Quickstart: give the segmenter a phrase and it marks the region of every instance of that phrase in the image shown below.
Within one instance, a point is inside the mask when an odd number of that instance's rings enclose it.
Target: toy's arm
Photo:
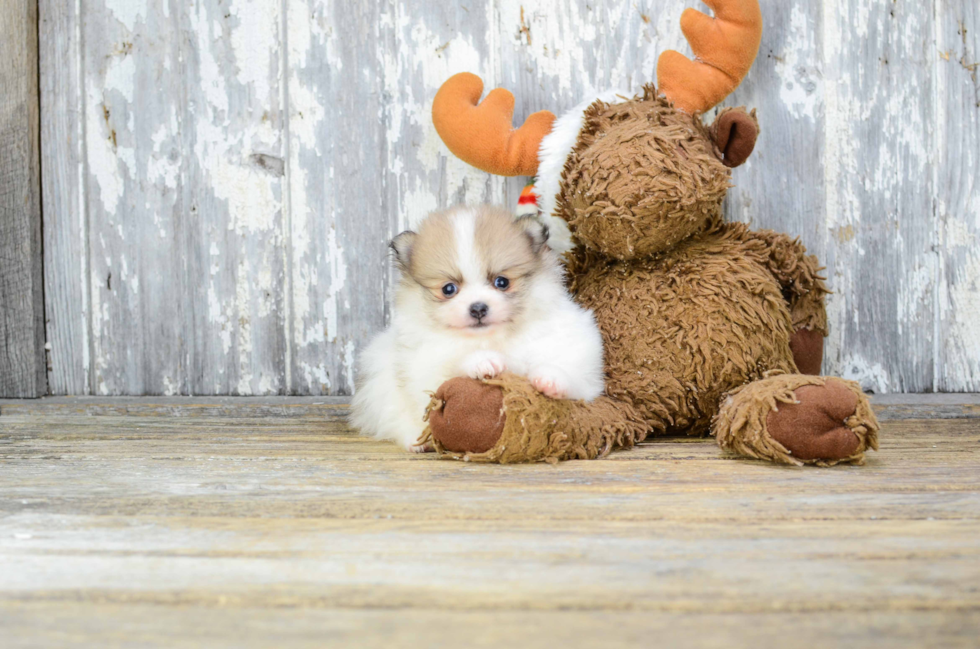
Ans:
[[[828,334],[825,304],[825,297],[829,292],[820,273],[822,268],[814,255],[807,255],[805,246],[797,239],[791,239],[787,235],[769,230],[751,231],[745,229],[743,237],[764,246],[767,266],[782,288],[783,294],[788,303],[795,332],[791,340],[791,346],[797,366],[803,374],[819,374],[822,360],[823,338]]]
[[[805,246],[797,239],[790,239],[787,235],[769,230],[746,232],[749,236],[764,243],[768,251],[768,267],[783,289],[784,296],[789,304],[794,327],[818,332],[827,336],[827,323],[823,297],[830,293],[820,273],[822,269],[815,255],[807,255]]]
[[[604,456],[615,448],[629,448],[645,439],[654,427],[642,420],[630,405],[603,395],[591,402],[551,399],[538,392],[525,378],[506,373],[499,377],[484,382],[467,378],[450,379],[438,388],[427,411],[428,428],[426,434],[438,452],[469,461],[501,463],[536,462],[553,462],[571,459],[592,459]]]

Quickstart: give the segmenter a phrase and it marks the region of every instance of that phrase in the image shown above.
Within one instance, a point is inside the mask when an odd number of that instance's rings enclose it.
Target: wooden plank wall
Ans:
[[[41,242],[40,153],[39,127],[37,33],[37,6],[33,0],[0,0],[0,137],[0,397],[37,397],[47,393],[46,383]]]
[[[406,0],[202,0],[198,3],[40,0],[47,332],[51,353],[50,389],[57,394],[350,394],[356,354],[385,322],[394,277],[384,251],[388,238],[433,209],[461,201],[514,202],[523,181],[489,177],[449,156],[429,123],[432,96],[446,76],[467,69],[515,92],[518,120],[543,107],[558,111],[574,106],[590,87],[635,90],[653,78],[657,54],[668,47],[688,51],[678,26],[679,13],[694,0],[567,0],[413,3]],[[978,72],[980,16],[974,0],[934,0],[926,5],[892,0],[827,0],[817,3],[761,1],[766,24],[760,57],[745,83],[725,104],[757,107],[763,133],[753,158],[735,173],[728,216],[800,236],[825,264],[833,290],[825,372],[855,378],[874,391],[980,391],[980,86]]]
[[[980,392],[980,232],[980,4],[971,0],[951,2],[952,10],[940,12],[936,28],[941,44],[941,63],[937,80],[935,101],[941,112],[936,130],[938,157],[935,169],[937,222],[940,269],[937,277],[939,298],[937,330],[937,389],[944,391],[966,390]]]

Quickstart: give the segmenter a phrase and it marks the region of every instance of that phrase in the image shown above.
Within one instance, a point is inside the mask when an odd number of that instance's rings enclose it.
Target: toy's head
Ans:
[[[577,243],[610,258],[628,259],[657,255],[721,219],[721,204],[729,185],[730,169],[745,161],[753,149],[758,130],[754,115],[739,109],[724,110],[708,128],[699,117],[733,91],[752,65],[761,39],[762,20],[757,0],[704,0],[716,13],[714,19],[690,8],[683,13],[680,25],[696,56],[696,63],[673,51],[663,52],[658,63],[659,89],[649,84],[633,99],[612,91],[590,99],[557,119],[548,110],[532,114],[519,129],[512,129],[514,98],[507,90],[495,89],[479,104],[484,84],[478,77],[464,72],[449,79],[437,93],[433,106],[433,122],[450,151],[474,166],[498,175],[535,175],[541,211],[551,227],[553,244],[560,252]]]

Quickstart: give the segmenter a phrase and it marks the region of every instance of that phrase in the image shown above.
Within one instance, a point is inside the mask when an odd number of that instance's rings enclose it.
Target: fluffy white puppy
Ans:
[[[574,303],[564,288],[562,271],[554,253],[546,246],[548,229],[534,218],[516,219],[504,209],[482,206],[455,208],[429,215],[415,232],[407,231],[395,238],[391,245],[401,274],[390,328],[373,340],[360,358],[360,370],[352,407],[352,423],[366,433],[395,441],[409,449],[421,451],[417,441],[425,427],[422,418],[432,392],[451,377],[491,378],[507,371],[527,377],[535,388],[551,398],[593,400],[604,388],[602,339],[591,312]]]

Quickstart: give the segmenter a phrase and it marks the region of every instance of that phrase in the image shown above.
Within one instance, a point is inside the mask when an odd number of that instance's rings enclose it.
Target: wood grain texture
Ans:
[[[38,0],[39,38],[44,47],[39,48],[41,119],[41,153],[43,161],[42,197],[44,208],[43,234],[46,334],[50,346],[48,382],[52,394],[90,394],[90,354],[91,350],[88,269],[87,214],[82,177],[85,161],[80,25],[77,3],[55,0]]]
[[[394,278],[384,243],[434,209],[462,201],[513,204],[524,181],[479,173],[448,154],[430,123],[431,98],[446,77],[465,69],[515,93],[517,123],[536,110],[566,111],[593,88],[632,91],[655,79],[656,56],[668,47],[688,52],[677,21],[690,0],[589,2],[570,0],[410,4],[401,0],[214,0],[189,7],[173,2],[151,5],[99,0],[75,17],[73,6],[41,0],[42,29],[53,46],[43,57],[45,195],[52,212],[45,230],[52,391],[57,394],[350,394],[358,352],[388,319]],[[765,28],[759,59],[741,87],[723,103],[757,108],[762,132],[755,155],[734,173],[727,216],[799,237],[825,264],[832,291],[825,372],[854,379],[875,392],[978,390],[978,214],[977,9],[969,0],[935,0],[930,9],[883,0],[785,4],[762,0]]]
[[[289,0],[286,4],[288,35],[289,153],[288,172],[290,235],[287,245],[291,266],[289,276],[291,316],[287,323],[290,344],[290,394],[349,394],[353,392],[355,352],[366,344],[370,335],[384,327],[385,287],[388,280],[387,244],[391,237],[391,215],[384,196],[388,172],[384,157],[386,132],[383,120],[384,105],[379,86],[382,62],[378,55],[381,28],[380,3],[351,3],[338,0]]]
[[[562,647],[648,645],[651,635],[723,646],[785,646],[786,637],[859,646],[971,646],[980,610],[975,584],[980,575],[980,461],[974,450],[980,440],[979,420],[906,420],[885,423],[881,450],[864,466],[821,470],[789,468],[725,457],[710,440],[659,440],[599,461],[527,466],[480,466],[412,454],[354,435],[341,420],[62,416],[0,416],[0,568],[0,630],[25,646],[29,643],[184,645],[195,642],[216,646],[302,645],[325,639],[363,646],[454,641],[465,631],[489,647],[508,639],[532,646],[562,640]]]
[[[864,388],[880,392],[918,392],[935,388],[936,281],[934,199],[935,125],[939,109],[932,96],[936,59],[933,36],[934,14],[918,5],[857,0],[829,0],[823,5],[835,11],[824,19],[826,130],[825,170],[826,226],[830,239],[827,251],[829,282],[835,293],[828,300],[829,323],[834,332],[825,351],[825,365],[832,372],[859,380]]]
[[[939,231],[937,256],[940,270],[939,324],[938,333],[942,342],[939,346],[937,390],[980,390],[980,6],[969,0],[949,0],[938,3],[938,62],[936,104],[942,106],[937,133],[939,141],[939,159],[936,171],[936,225]]]
[[[54,214],[47,229],[51,319],[48,332],[53,344],[53,392],[109,394],[226,394],[277,393],[285,390],[284,274],[285,260],[282,205],[284,95],[280,86],[282,39],[277,1],[232,8],[217,1],[187,7],[177,4],[142,6],[113,2],[91,3],[80,18],[62,3],[42,2],[43,30],[66,43],[45,58],[42,75],[51,100],[45,107],[45,124],[51,131],[44,154],[54,172],[44,180]],[[76,42],[86,43],[76,68],[64,60]],[[84,160],[76,159],[74,134],[84,132]],[[81,196],[82,209],[72,209]]]
[[[601,611],[585,615],[580,611],[509,611],[503,616],[499,612],[414,610],[411,615],[383,610],[354,610],[346,608],[292,609],[164,608],[150,604],[92,604],[85,601],[8,603],[0,608],[0,625],[10,630],[11,649],[48,645],[95,644],[107,648],[128,647],[130,638],[138,637],[142,647],[167,649],[205,646],[212,648],[271,647],[357,647],[361,649],[432,647],[519,647],[533,649],[592,647],[648,647],[652,637],[665,646],[688,646],[696,639],[702,646],[751,649],[786,646],[788,637],[798,646],[888,647],[918,649],[926,637],[930,648],[970,647],[970,633],[980,622],[977,611],[811,612],[676,615],[646,611]],[[192,628],[195,632],[173,635],[172,628]]]
[[[44,342],[41,225],[38,62],[37,53],[37,5],[30,0],[3,0],[0,4],[0,58],[3,62],[0,72],[0,397],[39,397],[47,392]]]
[[[183,150],[180,154],[183,228],[181,248],[187,270],[185,302],[190,313],[183,323],[174,323],[176,338],[186,342],[189,354],[187,384],[178,392],[198,394],[278,394],[286,392],[286,337],[285,326],[287,230],[284,216],[286,127],[283,9],[279,0],[229,3],[223,0],[211,0],[190,5],[178,2],[183,69],[179,76],[184,98],[178,105]]]
[[[73,416],[91,415],[98,416],[221,417],[253,418],[262,417],[307,418],[340,421],[349,415],[349,398],[341,396],[295,397],[199,397],[165,397],[48,397],[40,399],[0,399],[0,416]],[[885,395],[872,395],[872,405],[879,420],[980,418],[980,393],[918,394],[894,393]]]
[[[89,373],[93,394],[146,393],[181,392],[187,359],[186,340],[178,335],[188,307],[184,290],[186,258],[191,254],[179,237],[183,211],[177,186],[177,170],[166,166],[173,147],[180,151],[174,108],[182,99],[178,26],[161,5],[140,12],[133,4],[97,2],[85,4],[80,26],[83,112],[86,156],[83,175],[87,230],[85,234],[88,276],[83,278],[74,273],[65,280],[87,282],[91,311]]]

